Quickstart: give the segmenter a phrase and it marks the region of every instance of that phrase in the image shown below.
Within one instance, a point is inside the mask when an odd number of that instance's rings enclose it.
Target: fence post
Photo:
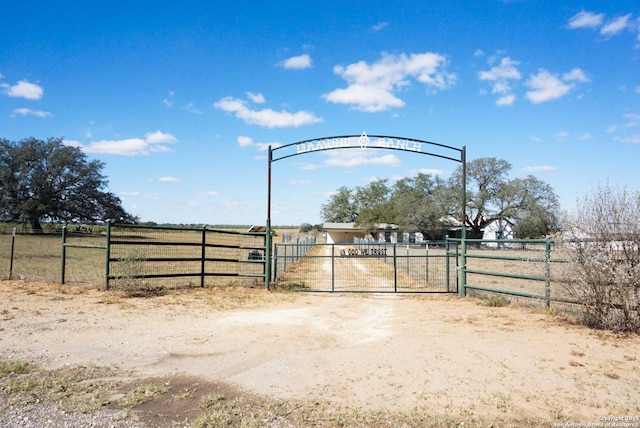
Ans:
[[[276,244],[274,247],[273,258],[275,262],[273,265],[273,274],[274,282],[276,282],[278,277],[278,250],[279,246]],[[286,246],[285,248],[285,255],[286,253]]]
[[[466,236],[463,236],[461,240],[461,246],[460,259],[461,263],[460,270],[460,278],[461,282],[460,289],[460,297],[466,297],[466,262],[467,264],[466,257]],[[463,228],[463,235],[465,235],[464,230],[464,225]]]
[[[66,254],[66,238],[67,226],[65,225],[62,229],[62,247],[61,268],[61,284],[65,284],[65,276]]]
[[[11,251],[10,256],[9,278],[10,279],[12,279],[13,275],[13,267],[14,253],[15,241],[16,231],[16,227],[14,227],[12,231]]]
[[[445,234],[445,278],[447,287],[447,291],[450,291],[450,263],[451,259],[450,254],[450,247],[449,236]],[[428,258],[427,260],[427,266],[428,264]]]
[[[335,290],[335,244],[331,244],[331,291],[334,292]]]
[[[266,222],[265,245],[265,287],[268,291],[270,288],[270,284],[272,268],[272,253],[271,255],[272,247],[272,237],[271,228],[270,215],[269,214]],[[269,146],[269,150],[271,151],[271,146]],[[269,152],[269,156],[271,156],[271,152]]]
[[[551,270],[550,266],[551,262],[551,245],[550,238],[547,236],[545,244],[545,293],[546,307],[550,309],[550,284],[551,280],[550,278],[551,274]]]
[[[109,289],[110,264],[110,256],[111,234],[111,221],[109,220],[106,224],[106,240],[105,263],[105,289]]]
[[[202,231],[201,244],[201,285],[200,283],[201,288],[204,288],[205,276],[205,270],[206,248],[206,225],[203,225]]]
[[[393,261],[394,271],[394,292],[397,292],[397,243],[393,243],[393,257],[394,263]],[[407,265],[409,262],[409,260],[407,256]]]
[[[426,244],[425,244],[426,268],[426,280],[428,283],[429,279],[429,245],[428,240]],[[445,255],[446,253],[446,245],[445,247]],[[448,282],[447,283],[447,290],[448,288]],[[448,281],[448,277],[447,280]]]

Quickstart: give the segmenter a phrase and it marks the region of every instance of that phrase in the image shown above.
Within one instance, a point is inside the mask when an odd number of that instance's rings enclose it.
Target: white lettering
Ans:
[[[296,144],[296,153],[299,154],[322,150],[342,148],[354,148],[356,147],[367,148],[362,146],[361,137],[336,137],[309,141],[302,143]],[[400,150],[418,152],[422,152],[422,143],[414,140],[388,137],[377,137],[376,141],[370,141],[370,147],[377,148],[383,148]]]

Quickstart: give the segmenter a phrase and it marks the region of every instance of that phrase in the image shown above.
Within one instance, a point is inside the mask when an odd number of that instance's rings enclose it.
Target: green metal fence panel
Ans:
[[[461,247],[466,264],[462,266],[464,281],[461,285],[462,295],[468,294],[481,296],[490,295],[502,295],[543,301],[548,308],[552,297],[550,275],[550,240],[493,240],[465,239]]]
[[[134,225],[110,225],[107,286],[122,287],[132,283],[141,287],[150,286],[168,288],[179,288],[196,286],[265,285],[265,271],[266,235],[262,232],[242,232],[207,228],[193,229],[162,227],[146,227]]]
[[[82,226],[71,226],[67,228],[59,227],[52,227],[41,233],[37,233],[21,228],[17,228],[14,236],[12,228],[0,229],[0,276],[6,278],[59,283],[97,287],[104,285],[104,259],[105,237],[102,229]]]

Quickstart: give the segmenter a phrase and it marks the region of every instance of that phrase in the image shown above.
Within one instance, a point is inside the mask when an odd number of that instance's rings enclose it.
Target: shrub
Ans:
[[[607,185],[600,185],[589,195],[578,201],[576,210],[565,218],[562,238],[557,242],[559,251],[565,255],[567,262],[561,270],[560,278],[569,296],[574,300],[581,304],[581,316],[583,323],[591,327],[623,332],[640,332],[640,217],[640,192],[632,192],[624,188],[617,188]]]
[[[115,288],[125,293],[126,297],[142,297],[162,294],[162,287],[150,284],[148,279],[144,278],[143,274],[147,261],[143,254],[135,250],[129,250],[119,263],[119,273]]]

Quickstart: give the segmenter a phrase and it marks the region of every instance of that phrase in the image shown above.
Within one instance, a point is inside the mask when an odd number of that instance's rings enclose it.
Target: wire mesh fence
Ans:
[[[18,227],[0,229],[0,277],[4,278],[34,281],[57,282],[97,286],[104,286],[105,262],[105,254],[104,250],[105,238],[104,229],[73,226],[66,231],[67,241],[70,245],[64,255],[65,248],[62,244],[64,227],[50,228],[42,233],[35,233],[30,230]],[[102,249],[94,249],[87,251],[79,246],[95,247],[100,245]],[[66,264],[66,281],[62,279]]]
[[[307,291],[336,292],[370,292],[383,293],[387,292],[410,293],[439,292],[457,292],[456,269],[456,252],[448,253],[445,246],[433,246],[429,249],[427,244],[414,245],[410,246],[390,243],[359,243],[350,245],[328,244],[316,245],[301,255],[302,251],[297,250],[288,245],[277,245],[274,252],[275,278],[278,287]]]
[[[264,283],[265,269],[265,232],[241,232],[203,228],[199,229],[145,227],[125,225],[115,225],[110,227],[107,281],[109,287],[124,288],[146,288],[150,287],[177,288],[196,286],[258,285]]]

